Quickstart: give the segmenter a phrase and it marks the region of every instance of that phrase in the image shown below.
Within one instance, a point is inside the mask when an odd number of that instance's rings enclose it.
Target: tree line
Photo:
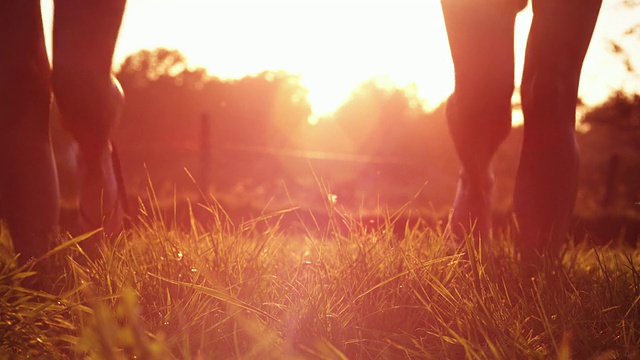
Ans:
[[[415,94],[402,89],[390,88],[373,79],[362,83],[336,112],[314,124],[310,124],[311,108],[299,77],[280,71],[269,71],[235,80],[225,80],[210,76],[201,68],[191,68],[181,53],[165,49],[143,50],[131,55],[123,62],[117,75],[126,93],[126,108],[113,140],[121,155],[127,186],[135,193],[144,192],[148,174],[156,187],[162,189],[193,188],[187,169],[206,191],[223,194],[235,191],[251,194],[257,189],[276,196],[284,185],[289,196],[304,198],[311,192],[317,192],[319,181],[328,183],[344,205],[359,207],[367,199],[401,205],[413,199],[416,192],[422,190],[415,200],[420,206],[442,212],[448,209],[455,190],[458,162],[447,129],[442,106],[431,112],[424,110]],[[586,217],[612,213],[637,218],[640,213],[640,97],[617,93],[600,106],[587,110],[577,134],[582,154],[582,177],[577,212]],[[508,212],[522,136],[522,127],[515,127],[495,159],[494,165],[498,181],[496,199],[497,211]]]

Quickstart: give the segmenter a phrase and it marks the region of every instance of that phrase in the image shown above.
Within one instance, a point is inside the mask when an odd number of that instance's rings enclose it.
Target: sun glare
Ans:
[[[162,46],[180,50],[192,65],[203,66],[213,75],[223,78],[236,78],[269,70],[282,70],[300,77],[301,85],[308,89],[314,120],[331,113],[349,98],[350,93],[358,84],[375,77],[385,77],[398,87],[414,86],[427,109],[433,108],[443,101],[453,88],[453,73],[439,1],[378,1],[370,2],[352,1],[248,2],[214,1],[208,2],[184,1],[181,8],[168,1],[130,0],[123,24],[115,61],[134,51],[133,47],[151,47]]]
[[[283,0],[258,1],[242,0],[129,0],[114,57],[115,68],[129,55],[139,50],[161,47],[178,50],[184,54],[191,66],[205,67],[211,75],[224,79],[235,79],[269,70],[286,72],[300,77],[301,84],[307,89],[314,120],[330,114],[349,98],[350,94],[357,85],[372,78],[383,77],[396,87],[412,87],[427,111],[438,106],[453,90],[454,74],[439,0],[379,0],[375,1],[349,0],[338,1],[301,0],[297,1]],[[627,9],[615,16],[609,13],[620,10],[605,2],[591,48],[595,48],[585,62],[580,96],[590,105],[604,100],[613,87],[629,87],[640,82],[630,82],[621,61],[610,52],[604,51],[606,39],[618,38],[624,31],[625,24],[635,24],[634,12]],[[527,35],[532,15],[529,8],[518,16],[515,47],[516,61],[515,84],[520,82]],[[41,0],[45,27],[50,29],[53,8],[52,0]],[[514,113],[515,122],[521,121],[521,114]]]
[[[333,19],[326,24],[317,22],[302,35],[306,40],[309,54],[296,64],[291,64],[301,73],[303,85],[309,89],[309,98],[315,116],[320,117],[333,111],[343,103],[358,84],[371,78],[382,77],[394,86],[403,87],[417,85],[418,95],[428,107],[435,107],[452,91],[453,73],[448,52],[433,51],[439,48],[447,49],[446,35],[438,2],[401,3],[374,3],[365,5],[361,3],[348,3],[337,9],[329,9],[325,18]],[[341,12],[341,16],[330,15]]]

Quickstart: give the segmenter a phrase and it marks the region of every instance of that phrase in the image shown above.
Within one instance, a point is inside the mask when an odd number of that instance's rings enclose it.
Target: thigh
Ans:
[[[81,70],[89,70],[110,74],[113,53],[127,0],[55,0],[53,43],[53,60],[54,72],[56,67],[79,66]]]
[[[531,81],[533,77],[542,78],[548,77],[573,82],[577,86],[583,61],[590,43],[601,5],[602,0],[533,0],[533,7],[534,15],[528,40],[523,81],[523,88],[526,87],[524,83]]]
[[[515,17],[520,8],[515,0],[493,0],[489,1],[469,0],[442,0],[442,6],[455,72],[455,93],[457,101],[466,103],[483,98],[478,105],[487,107],[488,112],[495,106],[495,101],[504,102],[510,100],[514,84],[514,31]]]

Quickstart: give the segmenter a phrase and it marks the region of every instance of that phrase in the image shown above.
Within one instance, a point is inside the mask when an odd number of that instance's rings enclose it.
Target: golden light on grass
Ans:
[[[185,358],[261,358],[284,359],[329,358],[399,358],[474,359],[567,358],[638,358],[640,279],[638,250],[622,244],[599,247],[585,243],[569,245],[563,263],[546,261],[525,274],[514,254],[511,234],[501,234],[486,251],[478,252],[471,240],[468,247],[452,251],[438,232],[418,224],[405,223],[401,212],[369,223],[343,212],[334,193],[324,193],[329,219],[325,223],[301,224],[301,233],[288,233],[286,215],[296,218],[296,207],[266,214],[236,227],[216,203],[207,207],[213,222],[208,228],[192,217],[190,228],[175,229],[153,214],[141,215],[139,226],[125,232],[112,245],[101,244],[99,257],[80,265],[72,259],[77,240],[69,240],[40,262],[48,263],[53,271],[46,274],[57,287],[51,294],[39,293],[20,286],[20,280],[34,275],[26,269],[16,269],[7,253],[0,256],[0,292],[4,295],[0,307],[0,353],[16,358],[67,359],[71,356],[110,359],[119,357],[164,359]],[[404,228],[402,236],[393,229]]]

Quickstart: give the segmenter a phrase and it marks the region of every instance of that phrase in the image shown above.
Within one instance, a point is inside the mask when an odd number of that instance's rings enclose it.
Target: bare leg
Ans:
[[[511,98],[514,86],[514,30],[515,16],[521,7],[511,0],[486,2],[476,1],[443,0],[442,5],[455,71],[455,90],[447,104],[447,116],[449,127],[461,165],[460,177],[449,226],[454,235],[459,236],[470,233],[473,228],[474,235],[486,238],[490,234],[491,222],[491,205],[494,180],[491,164],[493,156],[511,128]]]
[[[106,233],[114,233],[122,227],[123,210],[112,160],[112,150],[109,138],[121,114],[124,99],[120,86],[111,74],[112,57],[125,6],[126,0],[55,0],[52,84],[62,124],[74,137],[79,144],[82,172],[80,202],[80,210],[87,230],[100,226],[104,226]]]
[[[579,157],[575,136],[575,112],[579,80],[582,65],[592,34],[602,0],[533,0],[534,16],[528,42],[522,86],[522,102],[525,119],[523,144],[514,197],[514,208],[520,228],[519,246],[527,249],[522,254],[532,254],[534,249],[541,252],[549,245],[556,249],[567,232],[577,193]]]
[[[49,130],[50,75],[43,34],[39,0],[0,0],[0,195],[16,252],[21,254],[19,260],[23,264],[49,250],[50,237],[58,219],[59,199],[57,176],[53,159]]]

